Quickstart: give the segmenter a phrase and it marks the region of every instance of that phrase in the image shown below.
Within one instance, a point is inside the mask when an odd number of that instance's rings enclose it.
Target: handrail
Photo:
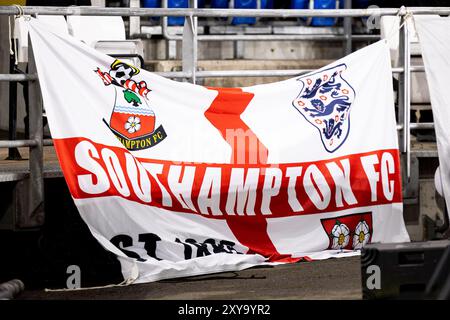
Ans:
[[[7,82],[13,82],[30,81],[34,81],[38,79],[38,78],[37,74],[0,74],[0,82],[6,81]]]
[[[271,70],[256,70],[219,70],[197,71],[196,74],[198,78],[240,77],[273,77],[296,76],[313,71],[313,69],[291,69],[281,70],[277,69]],[[37,74],[0,74],[0,81],[34,81],[38,79]],[[168,78],[174,78],[178,79],[189,78],[193,75],[189,72],[177,71],[173,71],[169,72],[152,72],[155,74]],[[424,66],[410,66],[410,72],[425,72]],[[392,73],[396,74],[401,73],[405,70],[401,67],[392,68]]]
[[[295,41],[299,40],[308,41],[331,41],[329,40],[335,41],[344,40],[348,41],[349,36],[344,32],[340,34],[317,34],[297,35],[287,34],[289,35],[276,34],[266,34],[262,35],[248,34],[242,34],[232,35],[228,34],[224,35],[197,35],[197,41]],[[163,16],[161,20],[161,28],[163,37],[168,40],[181,41],[183,39],[182,35],[172,34],[168,31],[168,16]],[[356,40],[366,40],[379,39],[379,36],[375,35],[356,35],[352,37]],[[168,0],[162,0],[161,4],[163,9],[168,9]],[[193,1],[194,5],[193,9],[196,9],[196,1]],[[260,1],[256,2],[260,5]]]
[[[17,15],[21,14],[30,15],[92,15],[115,16],[137,16],[146,17],[175,16],[220,17],[227,17],[231,16],[242,17],[250,16],[255,17],[291,18],[298,17],[359,17],[393,15],[405,16],[407,13],[420,15],[425,14],[429,14],[450,15],[450,7],[408,7],[406,11],[398,8],[343,9],[266,9],[262,10],[258,9],[199,9],[189,8],[183,9],[171,8],[167,9],[163,8],[118,8],[106,7],[108,8],[85,6],[55,7],[37,6],[22,6],[23,12],[17,6],[0,6],[0,15]]]
[[[0,140],[0,148],[11,148],[28,147],[32,147],[37,146],[40,142],[37,140]]]
[[[196,74],[198,78],[211,78],[234,77],[276,77],[295,76],[304,74],[313,71],[313,69],[291,69],[281,70],[277,69],[271,70],[256,70],[219,70],[197,71]],[[36,74],[27,74],[23,75],[11,74],[0,74],[0,81],[33,81],[38,79]],[[189,72],[177,71],[171,71],[169,72],[152,72],[155,74],[168,78],[182,79],[191,77],[193,75]],[[425,72],[424,66],[410,66],[410,72]],[[404,69],[401,67],[392,68],[392,73],[395,74],[402,73]]]

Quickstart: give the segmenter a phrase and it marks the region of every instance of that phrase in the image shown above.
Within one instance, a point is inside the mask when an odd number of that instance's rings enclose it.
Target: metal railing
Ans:
[[[163,28],[166,39],[181,40],[183,44],[183,72],[161,72],[157,74],[171,78],[189,78],[194,84],[197,78],[228,77],[244,77],[295,76],[312,71],[307,69],[291,70],[245,70],[223,71],[197,71],[197,41],[202,38],[197,35],[196,18],[201,17],[255,17],[288,18],[311,17],[339,17],[344,18],[395,15],[400,16],[402,23],[406,20],[407,13],[419,15],[424,14],[450,15],[450,8],[406,8],[364,9],[334,9],[326,10],[316,9],[312,10],[308,9],[297,10],[273,9],[205,9],[129,8],[69,7],[24,7],[20,9],[13,6],[0,6],[0,15],[68,15],[164,17]],[[0,74],[0,81],[29,81],[30,85],[29,113],[30,137],[26,140],[0,141],[0,148],[30,147],[29,168],[30,193],[29,200],[29,217],[32,218],[34,209],[43,203],[43,145],[51,145],[51,140],[43,139],[42,107],[41,102],[39,84],[34,63],[31,43],[29,49],[29,73],[25,75],[9,74]],[[408,29],[405,22],[400,33],[400,67],[393,68],[393,73],[399,74],[399,119],[398,128],[400,135],[400,150],[405,157],[406,179],[410,176],[411,149],[410,144],[410,130],[434,128],[432,123],[410,124],[411,96],[411,72],[424,72],[424,66],[411,66]],[[186,16],[183,37],[169,35],[164,27],[167,23],[167,16]],[[331,40],[346,40],[346,47],[351,49],[351,31],[349,36],[342,36],[330,35]],[[304,35],[293,35],[285,39],[300,40],[318,40],[313,37]],[[256,40],[275,40],[267,35],[251,35]],[[206,40],[223,40],[225,36],[204,36]],[[249,40],[248,36],[235,35],[231,40]],[[326,35],[322,40],[328,39]],[[348,21],[346,27],[348,33]]]
[[[294,35],[285,35],[263,34],[265,35],[247,34],[219,35],[199,35],[197,38],[198,41],[294,41],[298,40],[307,41],[328,41],[332,40],[337,41],[345,41],[345,45],[344,49],[345,54],[349,54],[351,52],[352,44],[352,39],[365,40],[369,40],[378,39],[379,37],[371,35],[352,35],[351,22],[351,16],[344,16],[344,33],[339,35],[334,34],[326,35],[322,34]],[[182,36],[169,33],[168,24],[168,16],[163,16],[161,20],[162,34],[166,40],[182,41]],[[162,0],[161,4],[164,9],[168,9],[168,0]],[[191,0],[191,8],[197,9],[197,0]],[[351,4],[351,0],[345,0],[345,7],[350,8]],[[261,0],[257,0],[257,7],[261,7]],[[265,12],[268,9],[264,9]],[[260,17],[259,15],[255,17]]]

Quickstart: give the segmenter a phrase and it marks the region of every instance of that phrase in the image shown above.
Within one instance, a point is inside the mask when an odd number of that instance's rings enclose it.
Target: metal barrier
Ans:
[[[289,10],[281,9],[206,9],[126,8],[72,7],[24,7],[20,9],[14,6],[0,6],[0,15],[17,15],[22,14],[35,16],[40,14],[51,15],[124,16],[155,17],[163,17],[163,34],[169,40],[181,40],[183,44],[183,72],[159,72],[160,75],[171,78],[189,78],[194,84],[197,78],[226,77],[296,76],[311,71],[306,69],[296,70],[249,70],[227,71],[197,71],[197,41],[202,40],[223,41],[225,36],[197,36],[196,17],[257,17],[287,18],[302,17],[339,17],[346,18],[345,27],[347,34],[342,36],[332,35],[313,36],[309,35],[299,35],[283,36],[287,40],[345,40],[347,50],[351,50],[351,41],[352,37],[348,22],[353,17],[360,17],[392,15],[397,15],[401,17],[402,28],[400,34],[400,56],[401,66],[393,69],[393,73],[399,74],[399,121],[398,128],[400,135],[400,150],[405,157],[405,178],[407,183],[410,176],[411,148],[410,143],[410,129],[428,129],[434,127],[432,123],[410,124],[411,94],[410,72],[424,72],[424,66],[410,66],[410,59],[409,36],[405,21],[408,14],[431,14],[450,15],[450,8],[415,8],[355,9],[332,9],[328,10],[314,9]],[[34,226],[41,223],[34,213],[43,203],[44,196],[43,191],[43,145],[52,145],[51,140],[43,140],[42,108],[39,85],[30,43],[29,48],[29,74],[25,75],[9,74],[0,74],[0,81],[30,81],[30,105],[29,109],[30,129],[30,136],[28,140],[0,141],[0,148],[30,147],[29,170],[29,203],[28,218],[31,222],[28,226]],[[186,17],[182,37],[167,34],[167,16],[181,16]],[[226,40],[279,40],[279,36],[273,35],[232,35]]]
[[[345,55],[351,53],[352,43],[352,38],[362,40],[369,40],[378,39],[378,36],[362,35],[356,35],[352,36],[351,21],[351,16],[344,16],[344,34],[340,35],[325,35],[321,34],[303,35],[254,35],[256,34],[248,35],[243,34],[231,35],[212,35],[198,36],[197,41],[274,41],[289,41],[302,40],[317,41],[340,40],[345,41],[344,51]],[[161,20],[162,34],[166,40],[182,41],[183,37],[181,36],[170,34],[168,30],[168,17],[164,16]],[[191,0],[191,8],[197,9],[197,0]],[[168,7],[168,0],[162,0],[162,8],[167,9]],[[345,0],[345,8],[351,8],[351,0]],[[261,8],[261,0],[257,0],[257,6]],[[265,12],[268,9],[264,9]]]

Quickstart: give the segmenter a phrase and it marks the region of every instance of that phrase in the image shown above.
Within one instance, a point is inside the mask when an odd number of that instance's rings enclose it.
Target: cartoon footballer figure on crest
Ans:
[[[342,73],[348,68],[344,63],[340,65],[314,73],[303,76],[297,79],[301,85],[301,91],[297,97],[292,103],[295,109],[312,125],[319,131],[321,140],[325,150],[331,153],[337,150],[345,142],[350,130],[350,110],[355,97],[355,91],[349,83],[343,78]]]
[[[135,75],[139,74],[140,70],[134,66],[130,65],[119,60],[116,60],[112,63],[109,72],[104,72],[98,68],[95,71],[103,81],[105,86],[113,86],[115,91],[115,96],[113,108],[109,123],[104,119],[105,123],[127,149],[132,151],[144,149],[152,147],[159,143],[167,136],[161,124],[156,130],[155,125],[156,118],[154,113],[148,104],[148,95],[152,90],[147,87],[147,83],[144,81],[137,82],[132,79]]]

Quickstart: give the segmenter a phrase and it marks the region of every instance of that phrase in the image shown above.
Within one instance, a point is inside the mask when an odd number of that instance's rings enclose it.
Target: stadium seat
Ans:
[[[290,8],[293,9],[334,9],[338,8],[340,3],[343,3],[343,0],[339,1],[340,0],[291,0]],[[314,18],[310,18],[306,19],[307,25],[314,26],[327,27],[336,25],[337,18],[323,17],[316,17]]]
[[[168,0],[168,7],[171,8],[188,8],[189,6],[189,0]],[[184,25],[185,18],[183,17],[168,17],[168,25],[171,26],[180,26]]]
[[[243,9],[258,9],[258,0],[211,0],[211,8],[222,9],[228,8]],[[231,25],[254,25],[258,19],[254,17],[235,17],[231,19]],[[260,0],[260,9],[268,9],[273,8],[273,0]]]
[[[188,8],[189,6],[189,0],[168,0],[167,7],[170,8]],[[158,8],[162,7],[162,3],[161,0],[143,0],[142,3],[142,7],[147,8]],[[171,26],[180,26],[184,25],[184,22],[185,18],[183,17],[170,17],[169,15],[168,20],[168,25]],[[204,8],[205,6],[205,0],[197,0],[197,8]],[[154,18],[157,19],[159,18]]]
[[[145,8],[157,8],[161,7],[161,0],[143,0],[142,3],[142,7]]]
[[[338,7],[339,1],[333,0],[313,0],[315,1],[310,1],[310,8],[313,9],[335,9]],[[336,23],[337,19],[332,17],[316,17],[311,19],[309,24],[312,26],[334,26]]]
[[[67,22],[69,33],[74,37],[84,42],[88,45],[104,53],[122,59],[140,68],[143,64],[143,46],[141,40],[126,40],[125,29],[124,23],[122,17],[114,16],[67,16]]]
[[[236,9],[256,9],[257,7],[257,1],[255,0],[231,0],[231,5]],[[252,25],[256,23],[256,18],[254,17],[234,17],[232,20],[232,24],[235,25]]]
[[[290,4],[291,9],[308,9],[309,7],[309,0],[291,0],[291,6]]]
[[[261,9],[273,9],[274,5],[274,0],[261,0]]]
[[[211,0],[211,8],[218,9],[222,9],[229,8],[229,5],[228,0]]]

